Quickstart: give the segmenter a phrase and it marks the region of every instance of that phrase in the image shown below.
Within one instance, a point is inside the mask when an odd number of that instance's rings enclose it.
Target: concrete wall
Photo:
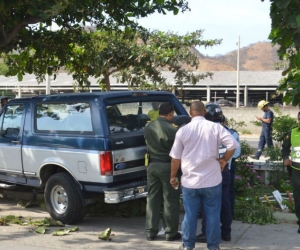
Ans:
[[[237,129],[240,133],[243,129],[251,131],[252,134],[260,134],[261,130],[261,127],[256,126],[250,122],[252,121],[256,121],[255,115],[259,116],[263,116],[263,112],[260,109],[256,108],[251,108],[243,107],[236,109],[238,108],[230,107],[221,107],[224,115],[229,119],[232,118],[236,121],[238,122],[243,121],[245,122],[247,126]],[[280,110],[282,111],[283,115],[289,115],[294,118],[297,118],[297,115],[299,111],[299,107],[281,107]],[[189,108],[189,107],[185,108],[188,112]],[[273,107],[269,108],[273,111]],[[274,112],[274,113],[276,117],[276,113]]]

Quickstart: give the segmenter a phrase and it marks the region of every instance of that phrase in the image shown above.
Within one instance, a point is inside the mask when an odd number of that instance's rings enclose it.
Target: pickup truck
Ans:
[[[188,117],[186,110],[172,93],[160,91],[117,91],[115,92],[99,92],[44,95],[27,98],[17,98],[9,101],[0,112],[0,182],[10,185],[23,185],[42,189],[47,210],[52,218],[68,224],[72,224],[81,221],[85,215],[87,205],[91,204],[90,194],[102,193],[106,203],[118,203],[147,196],[146,168],[144,161],[146,150],[143,131],[145,126],[150,120],[148,113],[152,108],[152,102],[160,103],[168,101],[174,103],[176,120],[180,122],[180,117]]]

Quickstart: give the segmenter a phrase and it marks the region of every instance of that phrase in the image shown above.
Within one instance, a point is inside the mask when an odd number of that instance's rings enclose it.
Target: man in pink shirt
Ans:
[[[171,173],[170,182],[175,189],[179,184],[176,179],[176,175],[181,164],[182,175],[181,180],[183,199],[185,214],[182,226],[183,243],[179,249],[186,250],[190,250],[195,247],[197,226],[197,218],[200,207],[202,205],[207,218],[206,228],[207,246],[209,250],[219,249],[219,245],[221,240],[220,223],[220,219],[222,180],[221,171],[233,154],[235,150],[239,145],[230,133],[224,127],[219,124],[208,121],[204,118],[206,111],[204,104],[199,101],[194,101],[190,107],[190,113],[192,121],[178,130],[170,155],[172,157],[171,164]],[[226,153],[219,160],[219,145],[223,144],[226,148]]]

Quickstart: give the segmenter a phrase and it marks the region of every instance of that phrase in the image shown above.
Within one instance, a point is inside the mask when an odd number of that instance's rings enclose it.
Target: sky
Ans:
[[[147,17],[136,20],[144,27],[152,30],[171,31],[182,35],[199,29],[204,30],[203,35],[203,40],[214,39],[223,39],[222,44],[210,48],[196,47],[202,54],[210,56],[223,55],[227,53],[238,49],[237,43],[240,36],[240,49],[254,43],[266,41],[270,42],[268,36],[271,30],[271,20],[269,15],[270,11],[270,1],[266,0],[262,3],[261,0],[188,0],[191,10],[184,13],[180,13],[176,16],[171,13],[166,15],[158,14],[154,14]]]

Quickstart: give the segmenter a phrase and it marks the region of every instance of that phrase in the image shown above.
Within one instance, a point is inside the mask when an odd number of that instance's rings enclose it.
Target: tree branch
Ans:
[[[43,21],[43,18],[39,17],[30,17],[22,20],[19,24],[15,25],[12,31],[8,33],[5,33],[4,26],[2,23],[3,22],[0,22],[2,34],[2,38],[0,42],[0,48],[2,48],[9,44],[12,40],[14,36],[18,33],[21,28],[26,26],[29,24],[34,24]]]

